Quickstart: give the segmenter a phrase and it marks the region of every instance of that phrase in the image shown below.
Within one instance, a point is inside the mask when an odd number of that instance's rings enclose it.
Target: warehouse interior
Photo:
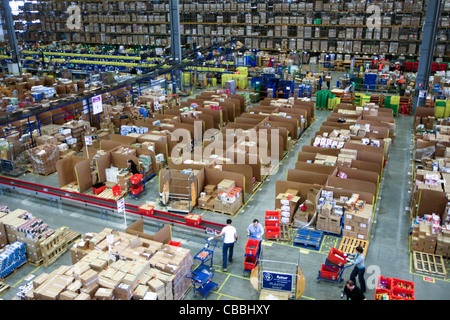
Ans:
[[[447,183],[450,171],[450,90],[449,1],[296,0],[292,1],[203,0],[93,1],[2,1],[1,58],[2,62],[0,116],[0,300],[101,300],[228,301],[236,304],[248,299],[266,303],[276,300],[323,301],[357,299],[345,290],[354,270],[357,248],[363,248],[365,300],[449,300],[450,219]],[[236,230],[232,263],[223,265],[227,219]],[[264,232],[262,236],[247,236],[255,218]],[[362,290],[361,278],[354,278],[357,290]]]

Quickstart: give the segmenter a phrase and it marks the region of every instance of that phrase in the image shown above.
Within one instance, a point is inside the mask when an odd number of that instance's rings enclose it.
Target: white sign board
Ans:
[[[92,136],[85,136],[85,142],[86,146],[91,145],[92,145]]]
[[[101,95],[96,96],[92,97],[92,103],[93,113],[94,115],[102,112],[103,111],[102,106],[102,99]]]
[[[117,201],[117,207],[118,213],[119,213],[123,212],[124,218],[124,227],[126,230],[127,226],[126,220],[125,203],[124,198],[121,198],[121,199]]]

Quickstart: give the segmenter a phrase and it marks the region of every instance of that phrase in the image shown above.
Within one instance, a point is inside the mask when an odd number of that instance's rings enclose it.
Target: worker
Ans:
[[[403,96],[404,94],[404,76],[402,72],[400,72],[399,81],[398,79],[398,84],[400,92],[400,96]]]
[[[325,80],[327,84],[328,90],[330,90],[332,77],[331,78],[331,73],[329,72],[326,78],[325,79]]]
[[[127,164],[129,172],[131,172],[134,176],[134,174],[138,174],[139,172],[136,165],[133,160],[129,159],[127,162]]]
[[[401,63],[397,62],[395,64],[395,69],[396,71],[400,71],[400,64]]]
[[[380,62],[378,66],[378,71],[382,72],[380,71],[382,71],[384,66],[382,62]]]
[[[356,85],[353,79],[350,86],[350,91],[351,93],[355,93]]]
[[[365,268],[363,250],[361,246],[356,247],[356,254],[354,255],[354,259],[348,259],[348,261],[353,263],[355,266],[351,273],[350,278],[353,282],[356,282],[356,276],[358,276],[359,283],[360,287],[362,293],[365,293],[366,289],[365,278],[364,280]]]
[[[318,91],[321,91],[322,87],[323,80],[321,75],[320,77],[319,75],[318,86]]]
[[[347,299],[348,300],[355,301],[359,301],[366,300],[365,296],[357,286],[353,280],[348,280],[341,294],[341,299],[345,295]]]
[[[258,219],[254,219],[252,223],[248,226],[247,230],[247,234],[251,240],[252,239],[261,240],[264,233],[264,229],[260,223],[259,223]]]
[[[224,236],[223,243],[222,251],[223,255],[222,271],[227,273],[227,260],[231,265],[233,261],[233,255],[234,245],[238,238],[236,228],[232,224],[232,220],[227,218],[227,224],[218,235],[208,238],[209,241],[215,238],[219,237]]]

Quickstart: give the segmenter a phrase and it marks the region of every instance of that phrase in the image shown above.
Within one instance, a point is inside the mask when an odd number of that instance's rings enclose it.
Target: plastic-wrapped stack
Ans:
[[[6,246],[4,250],[0,253],[0,279],[3,279],[10,274],[24,263],[27,261],[26,254],[26,246],[24,242],[17,241]]]

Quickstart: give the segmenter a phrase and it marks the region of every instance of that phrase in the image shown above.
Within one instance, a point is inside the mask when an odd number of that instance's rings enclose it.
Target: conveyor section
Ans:
[[[114,200],[106,199],[91,195],[68,191],[56,188],[37,184],[6,177],[0,176],[0,189],[3,196],[3,189],[7,189],[20,191],[34,194],[38,196],[49,198],[51,200],[63,200],[95,208],[106,211],[117,211],[117,204]],[[146,214],[139,212],[139,206],[129,204],[125,204],[125,213],[135,215],[151,220],[154,220],[162,223],[174,225],[204,232],[208,234],[218,234],[225,225],[202,220],[200,224],[196,225],[192,225],[187,223],[184,215],[177,214],[158,210],[154,210],[153,214]]]

